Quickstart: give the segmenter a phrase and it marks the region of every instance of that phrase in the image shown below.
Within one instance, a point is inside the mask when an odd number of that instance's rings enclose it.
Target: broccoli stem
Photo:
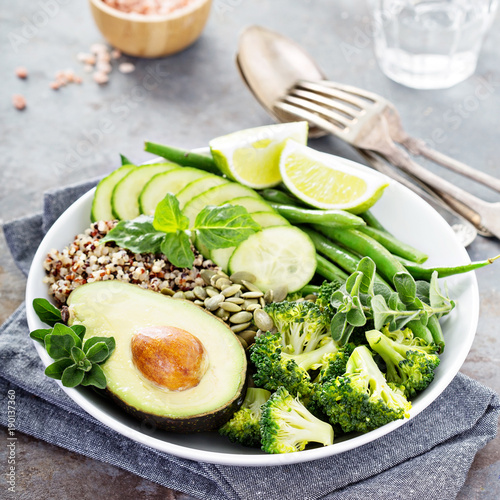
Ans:
[[[332,340],[324,345],[312,351],[303,353],[298,355],[294,355],[285,353],[282,353],[282,356],[292,359],[302,368],[307,371],[315,369],[321,366],[321,360],[325,354],[334,353],[338,351],[337,344]]]

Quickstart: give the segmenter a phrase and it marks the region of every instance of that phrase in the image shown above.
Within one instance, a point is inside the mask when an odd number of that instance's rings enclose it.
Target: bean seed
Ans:
[[[214,271],[207,269],[205,269],[200,272],[200,275],[208,286],[209,285],[211,284],[211,277],[215,275],[216,274]]]
[[[222,294],[226,297],[230,297],[234,295],[241,289],[241,285],[237,284],[233,284],[222,290]]]
[[[227,302],[233,303],[239,305],[243,304],[246,301],[242,298],[233,296],[227,298],[226,301]]]
[[[175,295],[171,296],[175,299],[186,299],[185,293],[181,291],[179,291],[173,294]]]
[[[243,323],[249,322],[253,318],[253,314],[249,312],[245,311],[241,311],[231,316],[230,321],[232,323],[240,324]]]
[[[215,315],[224,321],[226,321],[228,320],[230,316],[230,312],[220,308],[216,311]]]
[[[259,298],[264,296],[263,292],[259,291],[251,291],[243,293],[242,293],[241,297],[245,299]]]
[[[224,302],[220,304],[220,306],[223,310],[234,313],[235,312],[239,312],[243,309],[238,305],[230,302]]]
[[[252,283],[246,280],[241,280],[241,284],[247,288],[247,290],[257,292],[261,292],[261,290],[256,286]]]
[[[214,311],[219,308],[220,304],[224,301],[225,297],[221,294],[219,294],[212,297],[205,299],[204,303],[206,308],[210,311]]]
[[[170,296],[173,296],[175,293],[172,289],[168,288],[163,288],[161,291],[162,294]]]
[[[244,309],[247,311],[252,312],[258,309],[261,309],[261,305],[259,304],[250,304]]]
[[[250,322],[245,322],[247,323],[235,324],[230,327],[233,332],[236,333],[246,330],[251,324]]]
[[[288,287],[283,285],[277,287],[273,289],[274,301],[275,302],[281,302],[285,300],[288,293]]]
[[[230,278],[233,283],[242,284],[242,280],[252,283],[256,281],[256,277],[251,273],[243,271],[238,272],[234,273],[230,276]]]
[[[238,332],[238,336],[244,339],[247,343],[249,345],[253,344],[256,335],[256,331],[252,330],[244,330],[239,333]]]
[[[207,296],[207,292],[204,287],[199,286],[195,286],[197,287],[194,287],[193,292],[196,297],[201,300],[204,300]]]
[[[191,290],[189,290],[185,292],[185,297],[187,300],[194,301],[195,297],[195,295],[193,291]]]
[[[256,309],[253,314],[255,324],[260,330],[267,331],[271,329],[274,325],[272,318],[270,317],[268,313],[261,309]]]

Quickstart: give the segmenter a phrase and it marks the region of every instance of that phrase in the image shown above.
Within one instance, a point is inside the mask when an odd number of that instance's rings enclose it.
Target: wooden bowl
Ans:
[[[181,51],[196,41],[201,34],[209,16],[212,0],[193,0],[188,6],[179,9],[167,15],[144,15],[132,13],[125,13],[111,7],[100,0],[89,0],[92,13],[97,26],[102,34],[111,45],[126,54],[139,57],[150,58],[162,57]]]

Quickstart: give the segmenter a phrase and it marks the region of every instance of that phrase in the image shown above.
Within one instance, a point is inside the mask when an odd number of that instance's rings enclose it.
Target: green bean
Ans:
[[[339,242],[347,248],[361,255],[370,257],[374,262],[379,273],[392,285],[395,274],[399,272],[406,272],[406,268],[383,246],[375,240],[367,235],[356,229],[350,228],[345,229],[325,226],[321,225],[313,225],[313,227],[329,238]]]
[[[365,222],[358,216],[342,210],[325,210],[307,209],[299,207],[284,205],[271,202],[270,205],[281,215],[286,218],[289,222],[296,223],[321,223],[329,226],[348,227],[356,227],[361,225],[365,225]]]
[[[428,255],[413,247],[399,240],[389,233],[369,226],[365,226],[358,229],[380,243],[393,254],[400,256],[410,261],[415,262],[420,264],[426,261],[428,257]]]
[[[368,210],[364,212],[359,214],[359,216],[363,218],[365,220],[366,224],[372,227],[388,233],[388,232],[384,227],[373,214],[370,210]]]
[[[413,333],[414,337],[418,337],[423,339],[428,343],[433,343],[433,338],[431,332],[428,327],[423,324],[420,320],[410,320],[406,325],[406,327],[410,328]]]
[[[467,264],[451,267],[437,267],[427,268],[414,263],[400,257],[396,257],[415,279],[420,279],[429,281],[434,271],[437,271],[439,278],[443,278],[476,270],[491,264],[500,257],[500,255],[481,261],[477,261]]]
[[[319,292],[320,288],[320,286],[308,284],[309,285],[305,285],[300,291],[304,297],[305,296],[311,294],[316,294]]]
[[[347,281],[348,275],[334,264],[329,261],[323,257],[317,254],[316,257],[317,263],[316,272],[325,278],[331,281],[338,281],[336,280]]]
[[[187,166],[210,172],[217,175],[222,175],[221,171],[219,170],[211,156],[207,156],[191,152],[190,151],[145,141],[145,151],[152,153],[183,166]]]
[[[444,350],[445,342],[441,326],[438,317],[435,315],[433,315],[428,318],[427,327],[430,331],[432,336],[432,341],[438,346],[440,355]]]
[[[259,190],[259,194],[267,201],[279,204],[293,206],[301,206],[300,201],[294,198],[288,194],[281,191],[277,189],[268,188],[260,191]]]

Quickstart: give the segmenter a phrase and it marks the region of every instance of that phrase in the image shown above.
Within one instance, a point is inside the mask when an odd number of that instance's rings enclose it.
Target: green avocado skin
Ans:
[[[189,433],[216,430],[229,420],[240,407],[244,399],[247,386],[247,361],[245,351],[233,332],[220,319],[189,301],[176,299],[127,283],[115,281],[102,281],[82,285],[73,291],[68,300],[70,311],[69,324],[82,324],[87,327],[86,339],[95,335],[114,336],[117,348],[102,366],[109,386],[102,393],[135,418],[156,428],[178,433]],[[156,411],[140,404],[145,398],[140,390],[145,382],[132,362],[130,344],[133,332],[145,324],[169,325],[201,333],[199,337],[211,357],[214,369],[219,374],[216,380],[224,381],[225,366],[234,366],[231,372],[235,389],[227,400],[219,396],[224,393],[206,382],[191,389],[199,391],[199,399],[209,401],[209,404],[191,408],[184,413],[176,415],[165,406]],[[121,392],[112,389],[117,385],[126,389]],[[130,366],[125,379],[123,366]],[[175,398],[183,397],[180,390]],[[142,382],[134,383],[138,379]]]
[[[215,431],[231,419],[234,414],[241,406],[246,394],[247,384],[244,383],[240,394],[222,408],[211,411],[200,415],[189,417],[170,418],[156,415],[142,411],[129,405],[108,390],[104,391],[107,396],[115,403],[136,419],[141,421],[150,428],[185,434],[198,432]]]

